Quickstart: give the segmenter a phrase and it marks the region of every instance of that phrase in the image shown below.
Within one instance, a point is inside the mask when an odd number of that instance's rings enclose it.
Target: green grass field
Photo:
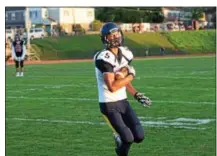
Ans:
[[[25,77],[15,77],[14,66],[6,66],[6,156],[115,156],[114,151],[114,143],[111,130],[105,123],[99,111],[97,99],[97,92],[94,68],[94,63],[75,63],[40,65],[25,65]],[[133,83],[138,90],[145,93],[153,100],[153,104],[152,108],[144,108],[130,97],[129,98],[132,106],[141,120],[141,122],[146,132],[146,139],[140,144],[133,144],[129,156],[216,156],[216,103],[215,99],[216,91],[215,57],[191,57],[191,58],[134,60],[133,64],[137,70],[137,75]]]

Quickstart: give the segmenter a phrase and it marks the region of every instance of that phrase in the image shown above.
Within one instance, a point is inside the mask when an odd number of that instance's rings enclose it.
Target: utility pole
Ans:
[[[26,7],[25,12],[25,25],[27,37],[27,47],[29,50],[31,45],[30,42],[30,38],[29,31],[30,33],[31,22],[29,18],[29,9],[30,8]]]

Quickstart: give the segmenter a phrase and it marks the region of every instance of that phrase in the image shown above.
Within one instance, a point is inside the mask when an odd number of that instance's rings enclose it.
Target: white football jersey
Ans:
[[[127,98],[126,90],[126,86],[121,88],[115,92],[111,92],[109,91],[107,86],[104,81],[103,74],[107,72],[104,69],[105,64],[109,65],[112,69],[112,71],[110,70],[109,72],[116,72],[122,67],[126,66],[127,65],[132,61],[133,57],[133,55],[131,51],[126,47],[119,47],[120,54],[119,58],[121,58],[122,59],[118,59],[118,57],[110,51],[108,50],[104,50],[97,53],[96,54],[94,57],[95,65],[95,69],[97,82],[98,88],[98,95],[99,101],[100,103],[109,102],[113,102],[125,99]]]

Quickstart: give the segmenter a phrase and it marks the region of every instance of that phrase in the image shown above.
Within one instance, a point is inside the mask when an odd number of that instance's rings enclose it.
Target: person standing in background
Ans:
[[[26,51],[26,46],[24,45],[24,41],[22,40],[21,39],[19,34],[16,34],[15,37],[14,41],[12,43],[12,58],[13,58],[15,62],[16,72],[16,77],[22,76],[20,77],[24,76],[24,62]]]

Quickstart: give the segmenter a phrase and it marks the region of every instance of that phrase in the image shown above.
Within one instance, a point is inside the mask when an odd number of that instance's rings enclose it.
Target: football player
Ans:
[[[14,58],[16,70],[16,77],[22,76],[20,77],[24,76],[24,62],[26,51],[26,46],[24,45],[24,41],[22,40],[21,39],[19,34],[16,34],[15,37],[15,39],[12,44],[12,57]]]
[[[133,59],[133,54],[128,48],[123,46],[124,38],[122,31],[118,25],[112,22],[107,22],[101,29],[101,42],[105,45],[105,49],[95,54],[94,58],[95,64],[95,70],[98,88],[98,95],[100,110],[108,124],[110,125],[114,133],[114,137],[116,145],[115,151],[118,156],[127,156],[130,149],[131,143],[140,143],[144,138],[144,130],[136,114],[130,105],[127,99],[127,91],[140,103],[145,106],[151,106],[152,103],[151,100],[142,93],[138,92],[130,82],[135,78],[136,74],[135,69],[130,64]],[[116,80],[115,77],[115,73],[121,68],[126,66],[128,68],[129,74],[122,79]]]

